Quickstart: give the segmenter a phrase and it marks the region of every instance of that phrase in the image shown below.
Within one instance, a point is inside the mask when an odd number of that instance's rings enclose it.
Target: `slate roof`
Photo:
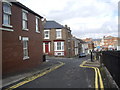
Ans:
[[[46,21],[45,26],[44,24],[44,29],[60,29],[64,28],[64,26],[60,24],[55,21]]]
[[[93,39],[93,41],[101,41],[101,39]]]

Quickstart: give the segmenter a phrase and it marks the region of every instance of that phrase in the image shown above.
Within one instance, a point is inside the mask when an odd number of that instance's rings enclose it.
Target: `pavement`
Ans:
[[[52,61],[46,60],[46,62],[43,62],[41,65],[31,69],[27,70],[25,70],[22,72],[9,74],[5,76],[2,77],[2,87],[5,87],[9,85],[24,79],[27,77],[33,76],[34,74],[41,73],[54,67],[60,64],[60,62],[56,61]]]

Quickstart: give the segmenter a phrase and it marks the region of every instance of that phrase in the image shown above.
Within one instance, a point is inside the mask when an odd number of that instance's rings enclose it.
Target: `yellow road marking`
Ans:
[[[101,74],[100,75],[100,70],[97,68],[98,73],[100,81],[100,88],[103,90],[104,90],[104,87]]]
[[[96,68],[92,68],[95,70],[95,86],[96,90],[98,90],[98,76]]]
[[[36,79],[54,70],[57,69],[65,64],[66,63],[60,62],[59,61],[60,65],[53,67],[49,70],[47,70],[44,72],[40,74],[36,75],[34,75],[31,77],[26,78],[25,80],[19,83],[8,88],[5,90],[9,90],[17,88],[23,85]]]
[[[88,61],[83,61],[83,63],[79,66],[82,67],[91,68],[95,70],[95,89],[98,90],[98,77],[100,80],[100,88],[103,90],[104,90],[104,87],[101,75],[99,69],[97,67],[85,66],[83,65]]]
[[[83,63],[79,66],[82,67],[91,68],[95,70],[95,86],[96,90],[98,90],[98,76],[97,71],[95,67],[85,66],[83,65],[88,61],[83,61]]]

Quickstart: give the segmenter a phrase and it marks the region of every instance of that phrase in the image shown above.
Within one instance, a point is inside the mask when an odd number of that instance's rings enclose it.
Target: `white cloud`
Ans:
[[[103,36],[106,34],[117,35],[117,27],[118,23],[117,19],[118,9],[118,1],[120,0],[18,0],[39,14],[44,16],[49,20],[53,20],[57,21],[62,24],[66,24],[71,27],[72,31],[72,33],[76,36],[81,38],[82,37],[94,37],[94,36],[98,37]],[[84,32],[84,36],[83,34]]]

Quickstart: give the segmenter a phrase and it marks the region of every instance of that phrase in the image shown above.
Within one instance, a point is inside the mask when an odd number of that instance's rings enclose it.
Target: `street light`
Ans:
[[[91,46],[92,44],[91,48],[92,46],[92,50],[90,50],[91,54],[91,62],[93,62],[93,55],[94,47],[94,43],[92,41]]]

